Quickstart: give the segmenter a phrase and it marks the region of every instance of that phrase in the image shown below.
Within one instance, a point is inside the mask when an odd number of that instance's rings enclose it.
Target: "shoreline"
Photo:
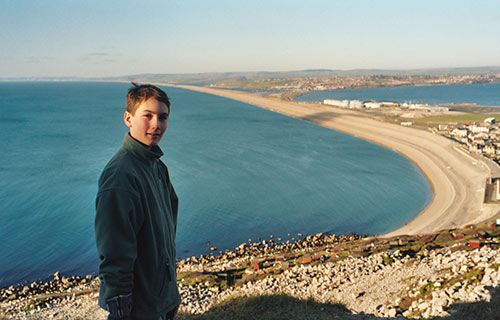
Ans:
[[[176,85],[161,83],[156,83],[160,85],[181,88],[224,97],[246,103],[288,116],[307,121],[371,142],[400,153],[415,164],[429,181],[433,191],[433,198],[430,204],[410,222],[382,236],[389,237],[406,234],[411,235],[434,232],[445,229],[449,229],[484,220],[496,214],[499,208],[482,206],[486,179],[490,176],[489,170],[484,161],[473,161],[466,155],[466,151],[459,152],[454,143],[450,140],[423,130],[396,125],[375,120],[363,113],[337,108],[316,103],[306,103],[280,100],[261,96],[261,95],[233,90],[216,89],[186,85]]]
[[[182,302],[179,309],[179,319],[197,319],[202,314],[217,313],[220,305],[246,297],[268,296],[272,294],[284,294],[297,299],[311,298],[320,303],[339,302],[345,307],[345,315],[362,313],[379,317],[409,316],[414,319],[416,315],[448,316],[457,306],[466,302],[476,303],[480,300],[494,304],[493,300],[498,300],[500,276],[499,264],[500,230],[497,224],[485,223],[459,230],[448,231],[422,236],[403,236],[390,239],[362,237],[354,234],[340,236],[318,233],[293,242],[276,243],[271,240],[258,243],[243,244],[231,251],[217,256],[208,255],[181,260],[177,265],[179,286]],[[66,277],[56,272],[45,282],[26,284],[17,288],[11,287],[0,290],[0,320],[4,316],[14,319],[56,319],[81,318],[106,319],[108,314],[97,305],[99,279],[94,276],[78,277]],[[476,314],[468,307],[463,311],[469,315]],[[490,314],[499,314],[496,310]]]

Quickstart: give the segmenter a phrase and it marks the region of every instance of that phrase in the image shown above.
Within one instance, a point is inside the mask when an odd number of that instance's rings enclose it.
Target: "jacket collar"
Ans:
[[[159,159],[163,154],[162,150],[157,146],[152,146],[150,147],[145,145],[131,137],[129,133],[126,133],[123,144],[123,148],[137,156],[146,160],[152,160]]]

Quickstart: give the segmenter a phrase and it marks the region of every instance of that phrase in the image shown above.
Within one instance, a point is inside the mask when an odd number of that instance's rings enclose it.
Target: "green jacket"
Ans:
[[[159,147],[149,148],[126,134],[123,145],[109,162],[101,174],[96,202],[95,234],[97,247],[101,263],[99,267],[99,277],[101,281],[99,297],[99,305],[106,310],[106,300],[116,296],[132,293],[133,304],[131,316],[135,319],[157,319],[180,304],[180,296],[178,292],[176,280],[176,258],[175,239],[177,222],[178,198],[170,181],[167,167],[159,159],[163,154]]]

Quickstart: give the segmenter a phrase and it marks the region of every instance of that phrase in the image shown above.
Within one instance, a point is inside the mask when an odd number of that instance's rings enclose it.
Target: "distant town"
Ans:
[[[489,83],[500,82],[500,74],[472,74],[468,75],[372,75],[350,76],[322,77],[275,78],[273,79],[255,79],[223,80],[214,82],[209,86],[221,88],[234,88],[253,89],[302,92],[343,89],[364,88],[390,87],[399,86],[418,86],[441,85],[460,84]]]
[[[481,122],[474,122],[451,124],[441,124],[436,128],[431,128],[432,131],[453,139],[461,143],[471,152],[481,154],[500,164],[500,127],[494,117],[490,117]]]
[[[303,79],[299,81],[298,88],[302,91],[325,90],[339,89],[356,88],[370,88],[381,87],[404,86],[444,85],[455,84],[462,84],[485,83],[500,82],[500,75],[469,75],[447,76],[385,76],[382,75],[378,76],[341,77],[326,79]]]

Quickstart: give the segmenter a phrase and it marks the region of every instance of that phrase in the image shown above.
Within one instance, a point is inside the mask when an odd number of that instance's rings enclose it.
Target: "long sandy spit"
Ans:
[[[291,101],[285,101],[245,92],[184,85],[175,85],[177,87],[229,98],[277,112],[285,115],[304,120],[366,140],[394,150],[405,156],[416,164],[428,179],[433,189],[433,199],[429,206],[414,219],[410,222],[385,236],[392,236],[406,234],[418,234],[429,233],[444,229],[449,229],[479,222],[495,214],[498,210],[498,206],[483,205],[486,180],[491,174],[486,162],[473,157],[451,140],[424,130],[401,126],[372,119],[363,113],[333,107],[317,103],[302,103]]]

